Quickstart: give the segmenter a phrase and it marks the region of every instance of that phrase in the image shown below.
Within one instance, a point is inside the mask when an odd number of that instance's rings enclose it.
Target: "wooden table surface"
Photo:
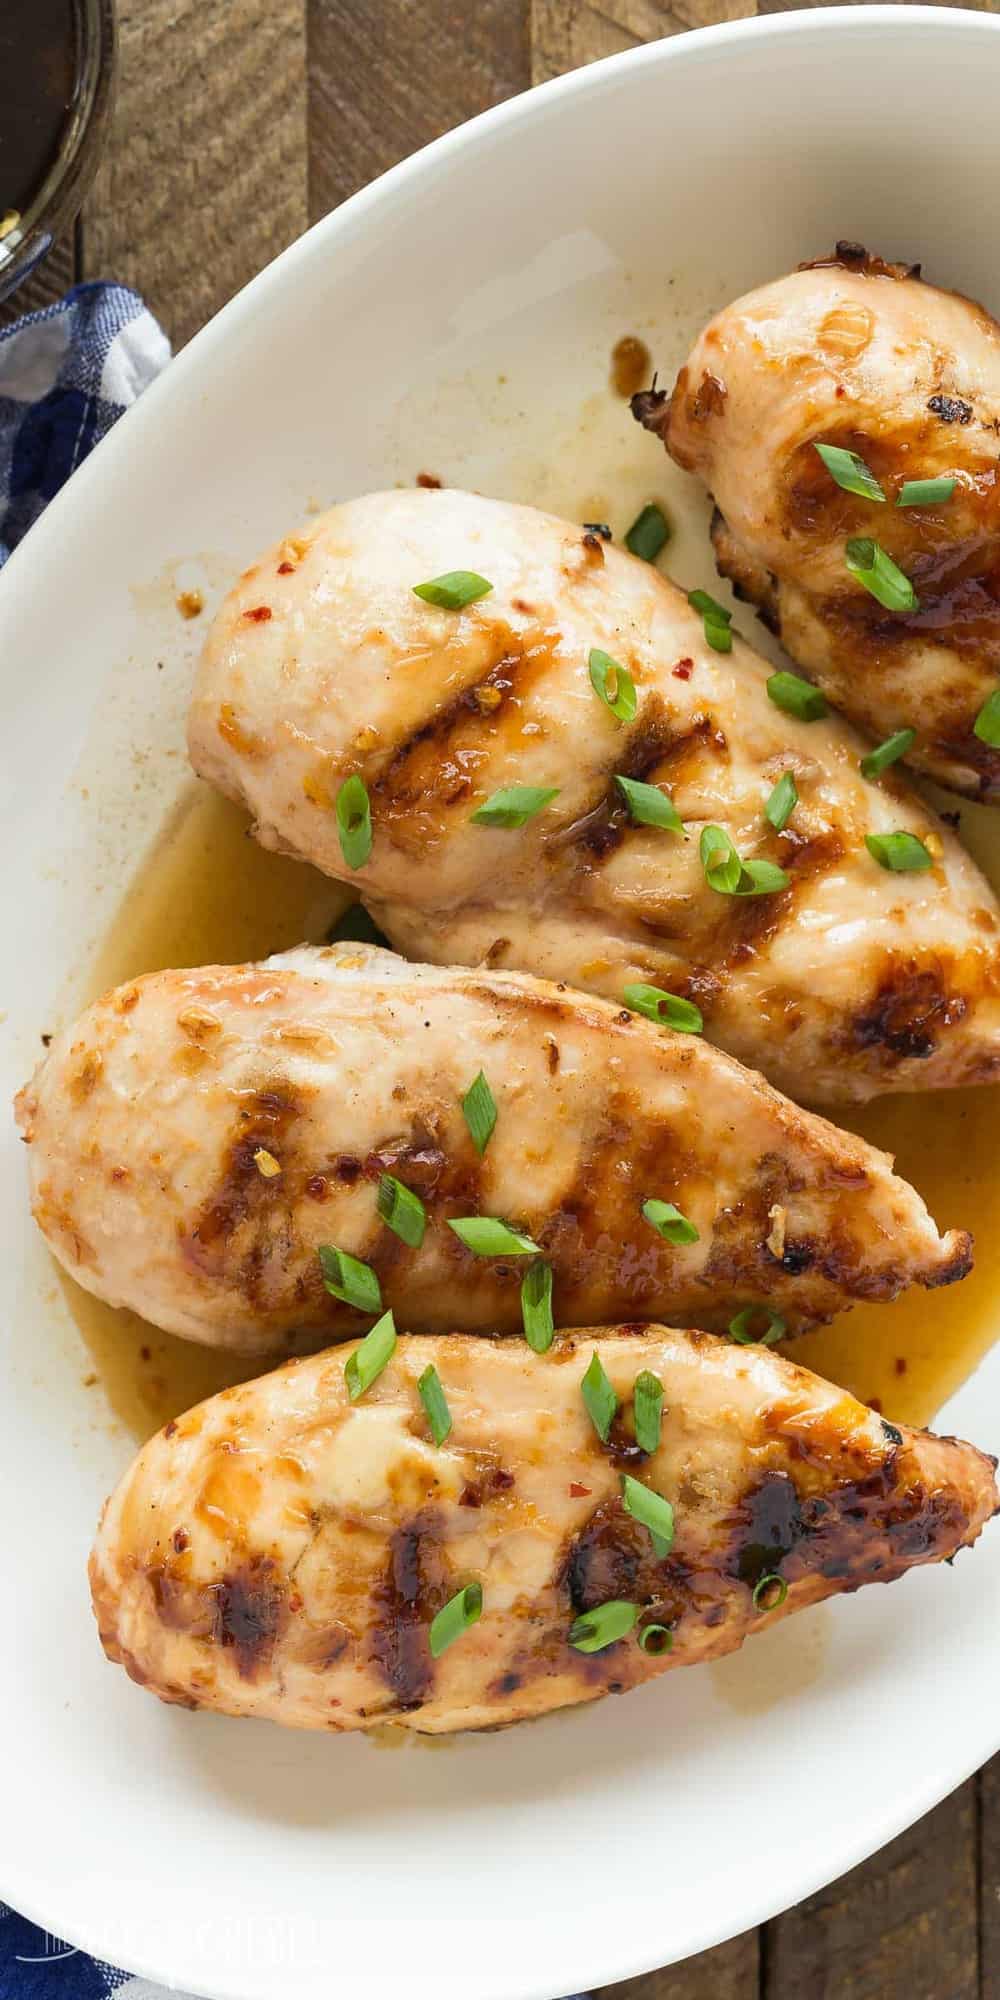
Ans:
[[[675,0],[465,0],[187,0],[121,0],[120,79],[112,139],[94,192],[72,241],[60,247],[18,306],[47,302],[75,278],[115,277],[139,288],[178,346],[304,227],[419,146],[494,103],[569,68],[644,41],[746,14],[779,11],[785,0]],[[881,1854],[790,1913],[692,1961],[604,1991],[618,2000],[1000,2000],[1000,1757]],[[748,1739],[747,1754],[760,1759],[763,1793],[768,1756],[780,1750],[780,1712]],[[724,1803],[720,1801],[718,1858],[722,1879],[752,1858],[727,1851]],[[855,1769],[843,1744],[845,1782],[861,1794],[880,1783],[878,1768]],[[802,1797],[801,1839],[810,1838],[810,1800]]]

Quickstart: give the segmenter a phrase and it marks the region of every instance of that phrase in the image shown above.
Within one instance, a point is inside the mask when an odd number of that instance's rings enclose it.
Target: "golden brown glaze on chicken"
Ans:
[[[770,668],[737,638],[729,654],[708,645],[701,619],[655,569],[581,529],[532,510],[457,492],[413,490],[372,496],[340,506],[247,571],[216,619],[201,662],[188,727],[196,770],[252,809],[259,838],[355,882],[395,945],[417,960],[522,968],[621,1000],[629,984],[648,983],[697,1002],[708,1037],[794,1095],[832,1103],[886,1091],[990,1080],[1000,1068],[1000,959],[997,905],[983,878],[933,812],[892,773],[878,786],[860,776],[861,739],[835,718],[804,722],[778,708],[765,691]],[[698,852],[705,824],[721,825],[744,860],[778,862],[790,881],[778,894],[726,895],[709,886]],[[371,797],[371,858],[352,874],[341,849],[334,801],[348,775],[361,776]],[[516,785],[559,791],[519,829],[478,824],[472,816],[494,791]],[[667,790],[685,824],[684,835],[631,821],[615,774]],[[921,874],[890,874],[871,857],[865,835],[902,829],[923,838],[934,864]],[[596,647],[629,671],[636,687],[635,718],[620,722],[594,691],[587,662]],[[414,585],[456,568],[479,572],[494,588],[462,611],[438,608],[415,595]],[[769,825],[763,808],[783,772],[793,772],[800,801],[782,833]]]
[[[905,727],[917,731],[909,761],[947,786],[987,801],[1000,800],[1000,751],[973,733],[977,715],[1000,684],[1000,326],[982,306],[921,281],[918,269],[886,264],[845,243],[834,256],[765,286],[725,308],[700,334],[669,399],[661,393],[637,395],[632,408],[682,466],[700,475],[717,502],[714,537],[719,568],[761,612],[791,654],[853,721],[881,741]],[[914,586],[918,609],[888,610],[844,566],[848,538],[874,538]],[[861,456],[885,492],[884,505],[841,489],[814,448],[817,441]],[[915,507],[896,505],[904,483],[954,478],[952,497]]]
[[[431,1732],[505,1724],[632,1687],[666,1670],[727,1654],[776,1617],[867,1582],[885,1582],[973,1543],[997,1506],[993,1461],[964,1443],[892,1426],[838,1389],[768,1351],[654,1326],[564,1335],[541,1357],[519,1342],[405,1338],[362,1401],[349,1403],[341,1348],[222,1393],[169,1425],[146,1445],[106,1507],[91,1560],[91,1588],[107,1656],[162,1699],[311,1728],[350,1730],[388,1721]],[[665,1555],[624,1502],[624,1474],[673,1506],[673,1540]],[[436,1614],[468,1585],[482,1588],[482,1615],[435,1658],[429,1638]],[[603,1651],[581,1652],[569,1640],[574,1621],[610,1601],[625,1604],[625,1633]],[[663,1386],[659,1447],[644,1453],[634,1441],[634,1387],[644,1370]],[[585,1407],[580,1381],[595,1349],[619,1402],[604,1444]],[[429,1364],[437,1369],[453,1427],[441,1448],[434,1444],[417,1385]],[[655,1623],[669,1651],[643,1650],[641,1633]]]
[[[217,1346],[276,1354],[302,1333],[310,1344],[358,1331],[363,1319],[325,1291],[317,1249],[329,1243],[374,1269],[385,1301],[415,1330],[520,1331],[523,1259],[475,1257],[448,1226],[449,1218],[485,1214],[512,1221],[535,1241],[554,1270],[555,1311],[563,1326],[673,1311],[720,1331],[749,1303],[767,1303],[795,1331],[860,1299],[889,1299],[911,1282],[935,1286],[963,1276],[972,1260],[966,1233],[939,1233],[915,1191],[893,1174],[888,1156],[798,1108],[698,1037],[661,1030],[632,1013],[529,977],[420,967],[365,946],[296,951],[257,966],[157,973],[110,992],[54,1043],[17,1107],[28,1151],[34,1213],[56,1255],[84,1287],[174,1332]],[[382,1176],[392,1176],[420,1197],[427,1223],[421,1243],[404,1242],[378,1214]],[[497,1105],[496,1127],[480,1157],[460,1101],[481,1070]],[[641,1212],[649,1198],[673,1204],[699,1233],[694,1243],[665,1242]]]

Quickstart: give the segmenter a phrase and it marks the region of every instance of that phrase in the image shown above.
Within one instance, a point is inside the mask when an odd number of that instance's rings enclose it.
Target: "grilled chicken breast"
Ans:
[[[759,608],[789,651],[845,713],[878,740],[910,726],[917,731],[909,761],[944,784],[986,801],[1000,800],[1000,717],[991,744],[974,733],[975,720],[1000,681],[1000,326],[979,304],[921,281],[919,269],[886,263],[844,243],[833,258],[766,285],[723,310],[700,335],[670,397],[640,393],[632,406],[679,463],[702,477],[718,504],[714,535],[719,569]],[[874,538],[913,585],[919,608],[888,611],[844,565],[848,538]],[[819,441],[860,455],[884,491],[886,505],[841,489],[813,446]],[[951,497],[918,505],[897,505],[905,482],[954,479]]]
[[[875,785],[858,772],[864,743],[839,720],[800,721],[767,698],[768,666],[737,638],[728,654],[707,644],[702,619],[651,566],[549,515],[456,492],[415,490],[376,495],[338,507],[248,570],[216,618],[203,655],[190,714],[189,745],[196,770],[253,810],[259,838],[355,881],[393,943],[417,959],[522,968],[621,1000],[628,985],[647,983],[697,1002],[709,1038],[796,1095],[834,1102],[892,1090],[992,1079],[1000,1064],[1000,965],[996,903],[983,878],[936,816],[892,773]],[[790,879],[778,894],[724,894],[709,886],[698,851],[701,831],[718,824],[745,860],[777,862]],[[371,857],[352,871],[342,850],[334,801],[350,775],[361,776],[371,801]],[[495,791],[515,784],[558,792],[520,827],[482,824],[471,817]],[[685,823],[684,832],[633,822],[615,775],[666,789]],[[864,836],[904,830],[926,841],[933,864],[920,873],[889,873],[867,850]],[[413,586],[460,567],[480,573],[493,590],[459,611],[423,602]],[[596,648],[633,676],[637,713],[622,723],[594,690],[587,661]],[[783,773],[793,773],[799,802],[781,833],[770,826],[763,809]]]
[[[345,1730],[390,1720],[427,1732],[504,1724],[631,1687],[668,1669],[724,1655],[777,1616],[870,1581],[886,1582],[972,1543],[997,1506],[993,1460],[961,1442],[893,1427],[840,1390],[767,1351],[655,1326],[561,1336],[548,1354],[462,1336],[405,1339],[360,1403],[349,1402],[342,1347],[224,1392],[169,1425],[146,1445],[106,1506],[91,1560],[91,1588],[105,1652],[162,1699],[306,1727]],[[665,1555],[629,1508],[624,1474],[673,1506],[673,1542]],[[575,1620],[610,1602],[624,1603],[624,1634],[601,1651],[581,1652],[570,1640]],[[603,1444],[585,1407],[580,1381],[595,1350],[620,1404]],[[634,1441],[634,1390],[646,1370],[664,1389],[659,1447],[645,1454]],[[482,1588],[482,1614],[436,1656],[441,1609],[470,1585]],[[427,1367],[436,1368],[453,1425],[441,1449],[434,1445],[418,1386]]]
[[[177,1333],[216,1345],[275,1353],[296,1331],[324,1339],[359,1330],[363,1318],[325,1290],[317,1248],[330,1243],[376,1271],[383,1300],[417,1329],[520,1330],[524,1257],[476,1257],[447,1225],[449,1219],[487,1214],[518,1224],[552,1265],[556,1314],[563,1325],[674,1311],[721,1331],[748,1303],[764,1303],[796,1330],[858,1299],[888,1299],[912,1281],[934,1286],[964,1275],[971,1261],[969,1236],[954,1230],[941,1237],[916,1192],[892,1173],[890,1158],[796,1106],[696,1036],[663,1030],[628,1012],[530,977],[414,966],[378,949],[354,945],[292,952],[261,965],[151,974],[107,995],[54,1043],[17,1109],[29,1153],[34,1213],[55,1253],[83,1286]],[[404,1241],[381,1219],[377,1202],[386,1175],[418,1194],[427,1219],[422,1241]],[[496,1126],[480,1156],[460,1102],[481,1070],[496,1101]],[[697,1232],[696,1241],[671,1244],[642,1213],[647,1200],[670,1203]]]

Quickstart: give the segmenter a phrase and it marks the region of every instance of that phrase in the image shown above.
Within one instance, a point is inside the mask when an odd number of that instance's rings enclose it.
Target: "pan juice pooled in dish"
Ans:
[[[225,602],[206,641],[189,714],[189,747],[197,771],[253,811],[258,838],[352,881],[393,943],[410,957],[530,971],[600,993],[670,1025],[694,1007],[707,1037],[787,1091],[833,1106],[886,1092],[991,1082],[1000,1071],[1000,913],[986,883],[945,824],[895,772],[868,774],[866,741],[828,711],[818,689],[752,653],[708,594],[685,596],[650,564],[581,527],[531,509],[451,490],[378,493],[341,505],[254,563]]]
[[[887,262],[848,242],[834,252],[727,305],[700,333],[672,389],[636,394],[633,410],[679,464],[702,479],[717,503],[713,537],[719,570],[746,596],[831,701],[870,735],[886,762],[900,758],[959,792],[996,803],[1000,788],[1000,325],[979,303],[924,281],[919,267]]]
[[[913,1565],[949,1559],[974,1541],[997,1507],[994,1461],[970,1445],[889,1424],[841,1391],[761,1347],[737,1347],[708,1334],[631,1326],[560,1335],[544,1355],[517,1341],[399,1337],[387,1313],[358,1346],[336,1348],[226,1392],[167,1425],[142,1451],[106,1505],[90,1563],[94,1610],[107,1656],[162,1700],[316,1729],[347,1731],[390,1721],[430,1733],[507,1724],[638,1685],[670,1668],[718,1658],[776,1618],[868,1582],[892,1582]]]

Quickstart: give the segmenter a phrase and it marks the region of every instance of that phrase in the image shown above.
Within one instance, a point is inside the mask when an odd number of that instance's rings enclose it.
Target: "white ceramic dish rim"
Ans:
[[[945,32],[958,41],[971,30],[979,35],[1000,33],[1000,18],[972,10],[874,5],[742,19],[646,45],[560,77],[488,111],[405,160],[312,227],[252,281],[203,329],[80,469],[6,565],[0,588],[9,595],[28,588],[47,543],[56,545],[64,523],[83,510],[89,495],[155,432],[164,402],[186,387],[236,331],[316,257],[331,255],[365,228],[371,209],[383,205],[401,186],[453,161],[470,145],[484,147],[520,125],[545,118],[554,102],[575,93],[599,95],[632,73],[676,59],[696,60],[702,52],[772,37],[834,35],[849,28],[887,29],[895,33]],[[790,1907],[858,1864],[927,1812],[1000,1747],[1000,1721],[976,1753],[951,1772],[945,1785],[938,1770],[925,1774],[915,1758],[912,1782],[879,1807],[868,1805],[861,1831],[824,1847],[820,1864],[811,1866],[804,1848],[801,1871],[776,1908]],[[598,1964],[591,1949],[586,1966],[574,1963],[571,1945],[566,1948],[566,1986],[599,1985],[640,1975],[649,1968],[648,1948],[629,1955],[619,1937]],[[756,1895],[742,1891],[731,1918],[705,1925],[684,1942],[689,1956],[771,1918],[776,1909],[774,1892],[763,1889]],[[21,1887],[14,1854],[2,1861],[2,1893],[28,1918],[59,1936],[61,1921],[57,1905]],[[136,1974],[170,1984],[191,1983],[191,1966],[165,1967],[134,1954],[131,1961]],[[67,1942],[100,1958],[103,1940],[87,1925],[72,1926]],[[550,1978],[522,1990],[523,2000],[553,2000]],[[213,1976],[210,1990],[237,1998],[239,1989]],[[481,1988],[490,2000],[500,2000],[490,1987]]]

